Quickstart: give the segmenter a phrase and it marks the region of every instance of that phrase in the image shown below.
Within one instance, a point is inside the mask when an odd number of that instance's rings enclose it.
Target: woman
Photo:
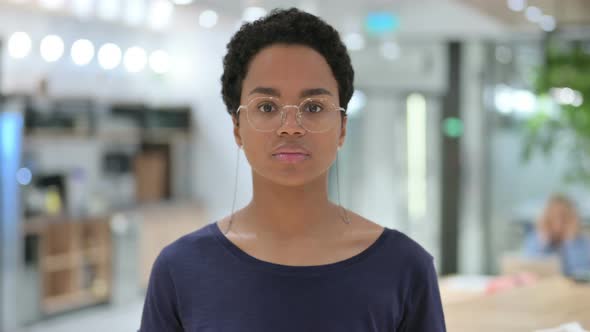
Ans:
[[[555,255],[559,257],[562,265],[563,273],[568,276],[590,272],[590,238],[581,234],[579,218],[573,203],[567,197],[560,195],[554,195],[549,199],[541,216],[538,220],[536,227],[536,231],[529,234],[525,241],[524,248],[525,254],[531,257],[541,257]]]
[[[444,320],[432,257],[417,244],[401,233],[381,226],[328,201],[328,171],[345,139],[347,119],[345,108],[352,95],[354,74],[349,56],[336,31],[316,16],[294,9],[274,11],[256,22],[242,26],[229,43],[222,78],[222,95],[234,123],[233,132],[237,146],[243,150],[252,168],[253,197],[247,207],[176,241],[161,252],[153,267],[143,313],[141,331],[218,331],[222,332],[357,331],[445,331]]]

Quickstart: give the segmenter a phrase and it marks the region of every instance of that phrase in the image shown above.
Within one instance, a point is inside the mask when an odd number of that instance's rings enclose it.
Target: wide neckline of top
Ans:
[[[213,222],[208,225],[209,230],[231,254],[240,260],[255,268],[277,273],[281,274],[296,275],[316,275],[346,268],[365,259],[377,250],[394,230],[385,227],[375,241],[362,251],[348,258],[336,262],[320,265],[298,266],[280,264],[267,261],[254,257],[243,250],[226,237],[219,227],[217,222]]]

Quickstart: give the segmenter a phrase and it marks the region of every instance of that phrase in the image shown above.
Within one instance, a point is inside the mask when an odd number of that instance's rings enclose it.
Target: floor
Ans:
[[[112,306],[108,305],[93,307],[53,318],[45,320],[17,331],[16,332],[100,332],[108,331],[111,332],[129,332],[138,330],[143,304],[143,300],[139,298],[129,304]]]

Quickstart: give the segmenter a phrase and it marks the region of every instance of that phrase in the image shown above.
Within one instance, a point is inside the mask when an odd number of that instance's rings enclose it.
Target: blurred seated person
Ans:
[[[542,214],[537,222],[535,231],[527,235],[524,244],[524,255],[533,258],[540,258],[552,256],[556,256],[560,258],[563,273],[567,276],[571,276],[590,272],[590,238],[582,233],[578,214],[572,201],[564,195],[554,195],[548,201]]]

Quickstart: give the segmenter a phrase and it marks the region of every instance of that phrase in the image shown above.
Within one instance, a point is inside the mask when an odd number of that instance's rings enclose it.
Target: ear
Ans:
[[[232,114],[233,130],[234,138],[238,146],[241,147],[243,146],[243,143],[240,132],[240,128],[238,120],[238,118],[236,117],[239,116],[239,112],[238,115],[236,116],[237,115]]]
[[[340,138],[339,136],[338,146],[341,147],[344,143],[346,135],[347,125],[348,116],[345,116],[341,117],[342,121],[341,127]]]

